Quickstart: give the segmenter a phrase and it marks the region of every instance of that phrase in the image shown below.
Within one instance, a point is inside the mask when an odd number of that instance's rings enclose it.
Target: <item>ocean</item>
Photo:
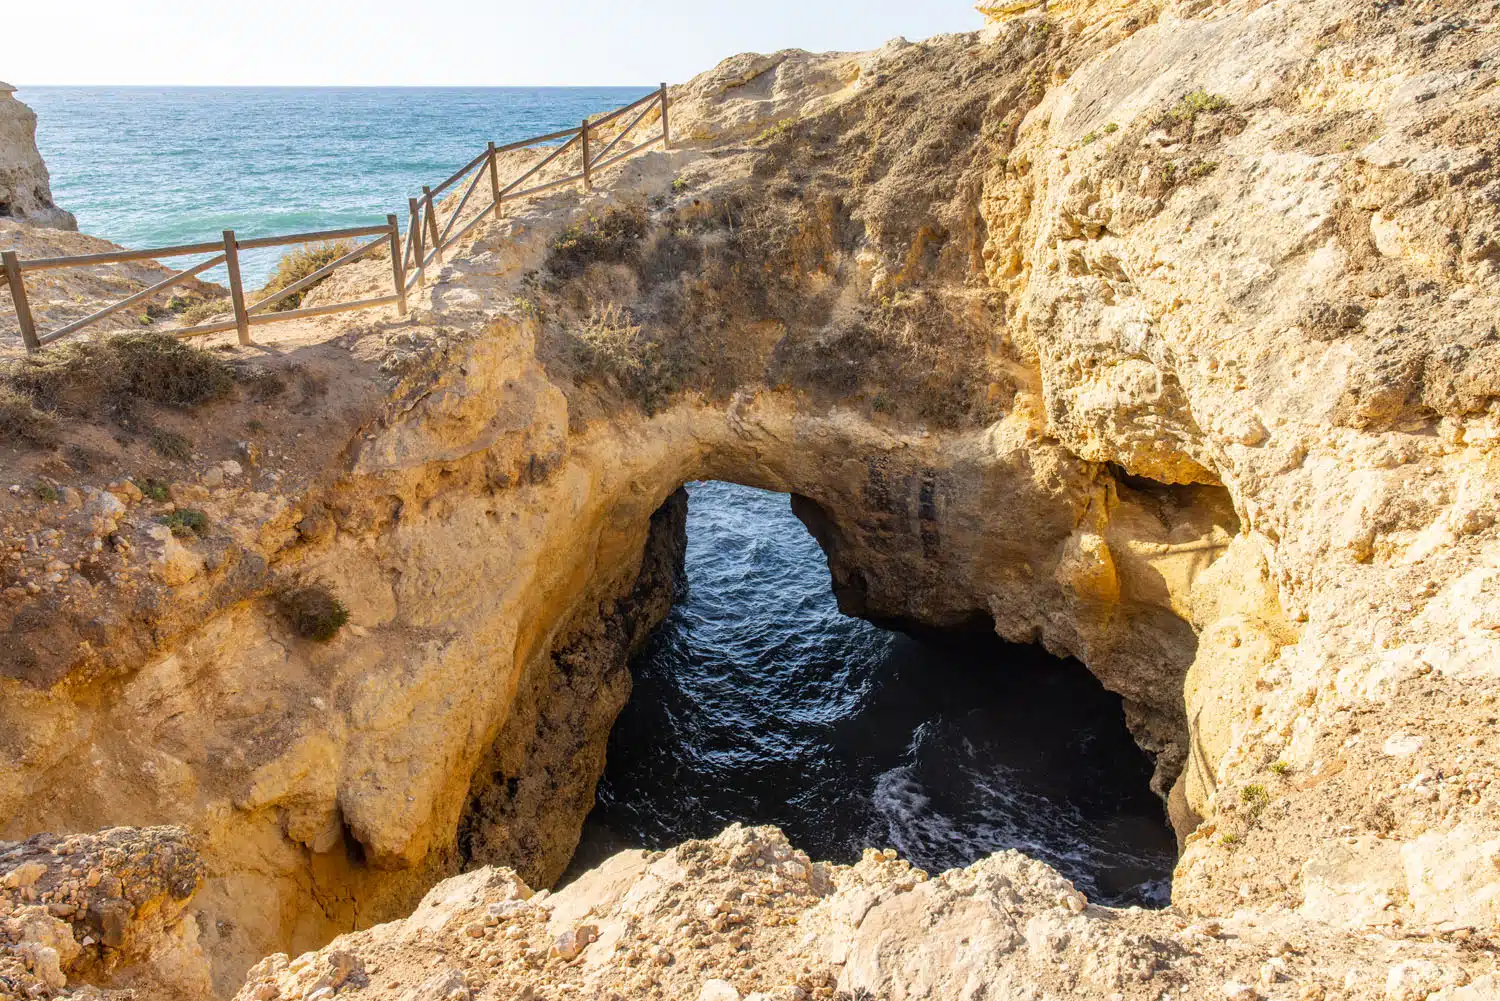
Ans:
[[[588,115],[630,103],[654,87],[549,88],[305,88],[43,87],[22,89],[15,94],[39,115],[37,143],[51,174],[54,202],[75,214],[81,231],[136,249],[215,240],[226,228],[248,237],[384,223],[387,213],[396,213],[405,227],[407,198],[446,178],[493,141],[499,144],[574,126]],[[243,264],[247,280],[258,283],[272,270],[281,250],[247,254]]]
[[[729,823],[775,824],[814,859],[853,863],[865,847],[894,847],[910,862],[933,873],[970,864],[997,850],[1017,849],[1054,866],[1096,901],[1159,907],[1167,902],[1176,846],[1160,801],[1147,788],[1152,767],[1125,730],[1120,698],[1105,691],[1081,664],[985,635],[928,639],[891,632],[839,613],[824,555],[790,508],[789,496],[713,481],[689,485],[687,591],[632,665],[634,691],[611,734],[603,776],[574,871],[626,846],[662,850],[690,837],[711,837]]]

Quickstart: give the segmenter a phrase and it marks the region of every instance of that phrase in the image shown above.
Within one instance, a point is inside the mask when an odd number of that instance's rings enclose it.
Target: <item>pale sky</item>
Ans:
[[[749,2],[690,3],[671,0],[595,0],[511,2],[507,0],[196,0],[54,0],[8,5],[4,19],[8,41],[0,55],[0,79],[19,87],[73,84],[156,85],[652,85],[663,80],[679,83],[734,53],[796,47],[817,51],[868,49],[900,34],[914,41],[937,33],[976,29],[983,22],[968,0],[753,0]]]

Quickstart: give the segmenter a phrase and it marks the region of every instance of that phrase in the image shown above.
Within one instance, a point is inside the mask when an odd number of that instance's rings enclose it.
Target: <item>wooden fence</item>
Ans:
[[[227,269],[233,318],[169,331],[180,338],[236,330],[240,344],[251,344],[252,326],[390,305],[395,305],[398,317],[407,315],[407,290],[426,281],[426,269],[483,219],[500,214],[503,203],[578,182],[589,190],[597,173],[658,142],[670,149],[667,88],[664,82],[656,92],[577,127],[498,146],[491,141],[482,153],[436,187],[423,187],[422,197],[408,199],[409,224],[404,244],[395,214],[380,225],[239,240],[231,229],[223,232],[221,241],[143,250],[66,257],[22,259],[12,250],[0,254],[24,344],[31,353],[120,311],[149,300],[180,283],[222,264]],[[210,258],[49,333],[39,333],[31,313],[24,278],[25,272],[197,255],[212,254]],[[248,305],[239,266],[239,251],[365,237],[375,237],[296,282]],[[392,264],[392,291],[389,295],[279,311],[268,311],[275,303],[305,290],[343,266],[367,256],[388,245]],[[547,155],[502,187],[499,155],[533,147],[549,149]],[[568,153],[577,148],[578,173],[523,187],[551,164],[572,161]],[[485,177],[489,179],[489,203],[459,227],[465,208]],[[658,108],[660,131],[632,143],[627,137]],[[467,178],[468,185],[449,209],[438,198]],[[614,135],[597,151],[591,146],[612,131]],[[623,128],[612,124],[635,111]]]

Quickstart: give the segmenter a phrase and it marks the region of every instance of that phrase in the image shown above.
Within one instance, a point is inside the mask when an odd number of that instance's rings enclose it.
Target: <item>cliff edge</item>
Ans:
[[[36,226],[76,231],[77,223],[73,216],[53,203],[49,174],[35,143],[37,119],[31,109],[14,97],[15,88],[0,81],[0,216]]]

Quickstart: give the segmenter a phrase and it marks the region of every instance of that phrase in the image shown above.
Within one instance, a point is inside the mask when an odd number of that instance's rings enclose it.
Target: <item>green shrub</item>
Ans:
[[[546,268],[557,278],[577,277],[592,263],[620,263],[628,259],[647,232],[645,211],[637,207],[617,207],[609,210],[601,217],[591,217],[586,223],[567,228],[551,242],[546,260]]]
[[[1279,776],[1284,776],[1290,772],[1291,766],[1283,760],[1279,760],[1270,765],[1270,770],[1275,774]]]
[[[322,581],[296,578],[277,587],[273,594],[277,607],[294,631],[302,638],[320,642],[331,640],[349,619],[348,608],[334,595],[330,587]]]
[[[192,535],[203,535],[207,531],[208,523],[208,518],[202,511],[188,508],[180,508],[158,518],[160,523],[170,528],[174,535],[181,537]]]
[[[60,495],[58,489],[50,483],[42,482],[38,482],[33,490],[33,494],[37,499],[47,503],[54,503],[58,501]]]
[[[187,463],[192,457],[192,444],[186,437],[171,431],[160,429],[151,431],[150,441],[151,449],[164,458]]]
[[[143,477],[132,480],[146,498],[158,502],[163,502],[169,499],[170,493],[168,484],[151,477]]]
[[[1163,119],[1170,123],[1190,122],[1200,113],[1214,113],[1230,108],[1230,102],[1222,96],[1211,94],[1201,87],[1182,97],[1178,103],[1164,113]]]
[[[1257,813],[1270,803],[1269,793],[1263,785],[1255,784],[1249,784],[1240,789],[1240,801],[1256,813]]]
[[[760,145],[769,144],[785,137],[795,128],[799,121],[798,117],[794,116],[775,123],[764,130],[752,140],[753,144]]]
[[[280,261],[276,272],[257,298],[262,299],[303,279],[353,250],[355,245],[348,241],[332,241],[308,245],[297,249],[285,255]],[[280,299],[269,307],[270,311],[284,311],[298,308],[307,294],[325,281],[326,276],[308,288]]]

